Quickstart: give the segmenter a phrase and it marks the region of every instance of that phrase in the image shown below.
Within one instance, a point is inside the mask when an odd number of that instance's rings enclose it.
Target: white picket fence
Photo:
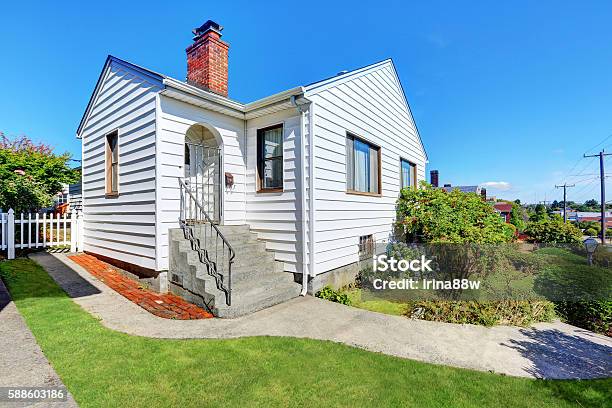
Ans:
[[[0,212],[0,251],[6,251],[8,259],[15,259],[15,249],[65,247],[69,246],[72,253],[82,251],[83,223],[82,212],[74,210],[68,215],[38,213],[16,214],[10,208],[6,213]]]

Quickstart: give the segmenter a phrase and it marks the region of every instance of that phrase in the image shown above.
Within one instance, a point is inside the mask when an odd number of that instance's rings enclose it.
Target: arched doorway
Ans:
[[[222,165],[220,136],[214,134],[212,130],[205,126],[200,124],[195,124],[188,129],[185,135],[184,168],[184,172],[185,182],[192,193],[197,199],[212,220],[220,223],[222,207],[221,171]]]

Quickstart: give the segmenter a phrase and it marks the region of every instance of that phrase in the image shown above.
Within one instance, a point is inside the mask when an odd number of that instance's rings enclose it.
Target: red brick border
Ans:
[[[212,314],[197,306],[187,302],[178,296],[171,294],[160,294],[144,288],[137,282],[121,274],[104,262],[88,254],[82,254],[78,255],[72,255],[68,257],[84,268],[90,273],[111,288],[126,298],[153,314],[162,318],[182,320],[213,318]]]

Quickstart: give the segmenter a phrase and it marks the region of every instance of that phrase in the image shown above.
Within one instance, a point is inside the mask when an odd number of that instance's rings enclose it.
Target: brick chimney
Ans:
[[[439,185],[439,174],[438,170],[431,170],[430,173],[430,182],[433,187],[438,187]]]
[[[194,37],[193,42],[186,50],[187,54],[187,82],[191,84],[226,97],[228,96],[228,54],[229,44],[221,40],[221,32],[224,28],[213,21],[209,20],[200,27],[193,30]]]

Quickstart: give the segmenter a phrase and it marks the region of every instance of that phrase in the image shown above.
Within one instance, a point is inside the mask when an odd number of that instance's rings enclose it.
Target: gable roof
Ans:
[[[330,87],[336,86],[343,83],[377,70],[386,67],[390,68],[395,80],[399,87],[407,111],[414,126],[418,140],[425,155],[426,160],[428,160],[428,155],[419,132],[416,122],[413,115],[403,86],[400,80],[394,62],[390,57],[381,61],[368,65],[349,71],[343,71],[336,75],[304,86],[306,93],[315,92],[320,92]]]
[[[308,92],[322,90],[329,86],[335,86],[341,83],[366,74],[382,67],[390,67],[402,93],[403,99],[417,134],[419,142],[427,160],[428,156],[404,91],[393,62],[390,58],[334,76],[303,86],[295,87],[246,104],[231,99],[148,69],[108,54],[104,65],[77,129],[77,137],[80,137],[81,132],[94,103],[96,96],[100,89],[107,72],[113,63],[134,71],[147,78],[161,87],[161,92],[186,101],[239,118],[248,119],[292,107],[291,98],[302,96]]]
[[[165,76],[155,72],[115,57],[111,55],[108,55],[89,100],[83,115],[79,123],[76,134],[80,137],[81,132],[92,108],[97,95],[103,83],[107,73],[113,63],[118,64],[137,72],[142,75],[150,79],[155,83],[161,85]]]

